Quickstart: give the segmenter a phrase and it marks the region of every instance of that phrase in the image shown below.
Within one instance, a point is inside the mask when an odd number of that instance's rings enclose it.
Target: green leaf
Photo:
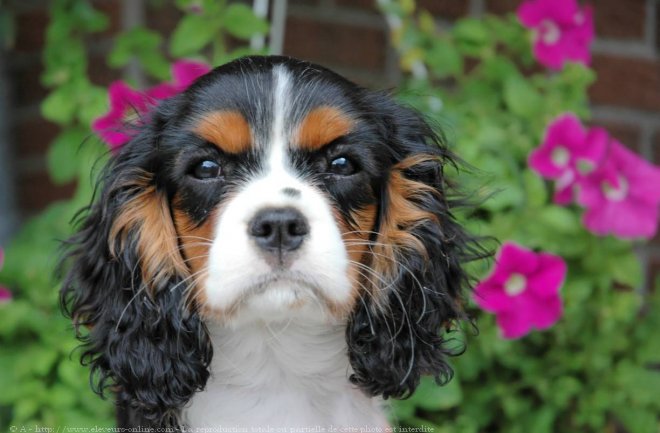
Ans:
[[[43,101],[41,105],[41,111],[43,116],[47,119],[59,124],[66,124],[72,121],[76,113],[76,104],[75,95],[69,86],[61,86],[49,94]]]
[[[171,54],[176,57],[183,57],[190,55],[196,54],[213,40],[220,27],[220,22],[217,20],[211,20],[204,16],[192,15],[186,15],[179,23],[176,28],[170,41],[170,46]]]
[[[267,22],[261,18],[256,16],[248,6],[240,3],[232,3],[227,7],[223,19],[223,23],[227,32],[233,36],[242,39],[248,39],[257,34],[265,34],[269,27]]]
[[[536,90],[528,81],[518,74],[512,74],[507,77],[504,82],[504,101],[511,112],[524,118],[535,117],[541,110],[543,101],[540,94]]]
[[[491,41],[489,32],[483,21],[478,19],[464,19],[457,22],[453,29],[453,35],[456,41],[457,48],[466,55],[477,56],[483,54],[485,49],[491,45]]]
[[[658,414],[652,410],[646,408],[633,406],[627,406],[623,407],[616,407],[614,408],[616,415],[628,432],[633,433],[656,433],[660,427],[658,420]]]
[[[62,132],[54,141],[48,151],[47,158],[47,162],[50,175],[54,182],[58,184],[62,184],[71,181],[77,176],[79,167],[79,152],[81,146],[89,134],[86,130],[80,129],[69,129]]]
[[[579,218],[574,211],[572,211],[566,208],[554,205],[550,205],[542,209],[537,215],[538,219],[537,222],[543,226],[543,230],[555,236],[557,233],[566,234],[574,234],[578,233],[582,230]]]
[[[454,45],[445,40],[435,40],[432,46],[426,53],[426,62],[437,77],[442,78],[451,75],[456,75],[460,73],[462,69],[462,58]]]
[[[137,58],[142,65],[149,74],[160,80],[167,80],[169,77],[169,63],[161,53],[162,36],[158,32],[139,27],[120,34],[115,40],[115,44],[108,58],[108,63],[113,67],[121,67],[129,63],[133,58]]]
[[[642,266],[638,256],[631,249],[623,254],[616,256],[610,258],[610,267],[609,267],[613,279],[620,283],[633,288],[640,288],[642,281]]]
[[[459,380],[456,376],[447,384],[443,386],[437,385],[432,378],[426,377],[421,381],[415,393],[411,399],[417,406],[425,410],[443,410],[458,406],[461,402],[463,398],[462,392]]]

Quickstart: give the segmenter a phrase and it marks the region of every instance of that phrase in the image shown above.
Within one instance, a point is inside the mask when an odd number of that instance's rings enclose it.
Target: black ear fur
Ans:
[[[441,139],[416,111],[383,101],[379,103],[388,107],[382,118],[386,123],[381,128],[387,131],[387,141],[394,164],[381,190],[379,202],[379,213],[374,231],[380,233],[372,240],[382,243],[392,243],[385,232],[385,221],[389,218],[394,220],[398,217],[391,208],[398,193],[406,202],[408,212],[428,216],[417,219],[411,224],[392,223],[413,241],[410,245],[395,245],[391,252],[391,274],[378,284],[374,293],[384,293],[386,308],[378,307],[372,298],[366,295],[351,316],[346,334],[353,373],[350,380],[371,395],[399,398],[409,397],[419,384],[420,376],[425,374],[433,376],[438,383],[445,383],[451,379],[453,372],[446,357],[463,351],[463,347],[453,347],[443,334],[465,316],[462,307],[464,289],[470,285],[462,266],[464,262],[486,255],[473,237],[467,234],[454,218],[451,210],[460,204],[443,173],[443,165],[454,164],[451,154],[442,146]],[[394,181],[414,191],[396,191],[391,188]],[[368,255],[372,261],[369,265],[373,268],[374,260],[383,260],[377,255]],[[379,247],[374,243],[372,250]]]
[[[69,251],[64,263],[68,270],[61,291],[63,309],[72,319],[83,348],[81,362],[91,367],[91,381],[94,391],[102,395],[109,388],[116,393],[119,407],[131,409],[137,426],[178,426],[179,410],[196,392],[205,386],[212,350],[206,329],[196,312],[184,308],[185,287],[183,276],[173,273],[156,281],[144,281],[140,262],[137,230],[132,230],[125,234],[122,242],[109,241],[113,224],[123,211],[123,206],[139,193],[137,177],[154,169],[152,154],[155,148],[156,132],[146,128],[111,161],[100,181],[100,194],[88,210],[79,230],[67,243]],[[90,330],[81,332],[81,326]]]

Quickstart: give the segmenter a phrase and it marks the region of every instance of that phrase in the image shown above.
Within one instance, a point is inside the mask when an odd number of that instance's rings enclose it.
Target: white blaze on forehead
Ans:
[[[273,68],[274,91],[273,100],[273,120],[270,141],[270,147],[267,159],[267,171],[271,173],[281,173],[286,171],[287,164],[286,157],[286,152],[288,141],[288,132],[285,126],[285,120],[289,112],[290,86],[290,75],[282,65]]]
[[[219,217],[216,235],[210,250],[208,275],[205,287],[208,306],[222,311],[230,307],[246,292],[260,285],[260,281],[266,281],[274,271],[248,232],[251,221],[258,212],[266,208],[292,207],[300,211],[309,224],[309,233],[296,254],[296,258],[290,265],[288,271],[299,276],[327,299],[339,305],[352,301],[351,284],[347,276],[348,256],[330,204],[322,193],[294,171],[289,161],[288,149],[291,136],[292,95],[293,91],[291,74],[282,66],[277,66],[272,70],[273,78],[272,113],[269,134],[263,146],[265,159],[262,171],[246,182],[227,203]],[[292,280],[270,282],[262,298],[252,298],[243,316],[260,318],[277,313],[287,314],[290,305],[296,300],[295,291],[305,289]],[[282,193],[287,188],[298,190],[298,195],[293,197]],[[320,304],[312,301],[311,306]]]

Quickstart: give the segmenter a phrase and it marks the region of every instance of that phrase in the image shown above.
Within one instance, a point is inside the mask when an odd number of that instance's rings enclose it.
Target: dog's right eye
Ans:
[[[222,173],[220,165],[217,162],[209,160],[205,160],[196,164],[193,168],[191,174],[194,178],[205,180],[212,179],[220,177]]]

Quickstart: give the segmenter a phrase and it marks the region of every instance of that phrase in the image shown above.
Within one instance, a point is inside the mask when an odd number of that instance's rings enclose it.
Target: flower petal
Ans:
[[[561,299],[559,296],[544,300],[544,302],[536,304],[536,308],[530,313],[531,322],[535,328],[541,330],[549,328],[557,322],[561,317],[563,313],[563,307]]]
[[[502,332],[502,336],[507,339],[514,339],[519,338],[527,334],[532,329],[532,324],[525,310],[521,311],[507,311],[496,315],[496,323]]]
[[[565,261],[559,256],[547,253],[538,254],[539,262],[538,270],[533,274],[528,277],[528,290],[540,299],[553,298],[558,298],[559,290],[563,283],[566,275],[567,269]]]
[[[209,72],[211,69],[208,64],[201,62],[189,60],[179,60],[172,65],[172,74],[174,79],[174,83],[179,92],[184,90],[192,84],[196,79]]]
[[[538,265],[538,259],[536,254],[532,251],[512,242],[504,242],[496,260],[496,267],[503,272],[509,273],[519,273],[525,275],[527,275],[535,271]]]
[[[6,288],[1,286],[0,287],[0,304],[8,302],[13,298],[12,292]]]
[[[503,286],[486,281],[483,281],[476,286],[474,290],[473,299],[477,305],[486,311],[494,313],[506,310],[511,308],[511,298],[504,291]]]

